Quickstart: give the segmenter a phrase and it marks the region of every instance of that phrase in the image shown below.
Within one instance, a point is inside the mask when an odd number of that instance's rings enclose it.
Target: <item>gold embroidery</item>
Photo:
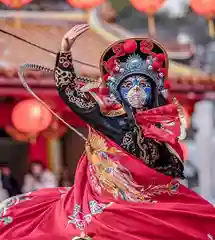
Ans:
[[[144,161],[144,163],[148,165],[149,167],[154,168],[156,163],[160,156],[158,146],[159,143],[157,143],[150,139],[146,139],[143,137],[142,136],[141,131],[138,126],[132,131],[126,132],[123,138],[123,140],[121,146],[123,148],[130,153],[135,156],[137,156],[137,151],[138,151],[137,147],[139,147],[139,151],[140,153],[139,157]],[[136,132],[136,136],[137,146],[135,146],[134,141],[135,141],[132,136],[132,135],[135,131]]]
[[[68,101],[74,104],[78,107],[84,109],[90,110],[94,107],[96,106],[96,101],[95,103],[94,99],[90,99],[90,95],[89,95],[86,93],[82,92],[76,87],[72,87],[68,86],[65,90],[65,93],[68,98]]]
[[[81,91],[79,85],[78,86],[78,81],[90,81],[92,80],[82,77],[76,77],[76,75],[74,72],[74,68],[73,68],[71,52],[61,52],[60,55],[59,60],[55,69],[55,79],[57,88],[64,92],[67,97],[69,102],[74,104],[79,108],[90,110],[94,107],[96,106],[96,101],[92,98],[90,94],[86,92],[86,93]]]
[[[73,240],[92,240],[92,238],[87,235],[86,235],[83,233],[82,232],[80,236],[76,236],[71,239]]]
[[[69,52],[65,52],[61,51],[60,54],[59,60],[59,64],[64,68],[73,68],[72,61],[72,55],[70,51]]]
[[[100,88],[98,87],[102,84],[100,82],[96,81],[89,81],[88,83],[79,89],[83,92],[88,92],[93,89],[98,88]],[[83,79],[79,78],[76,80],[80,80],[79,81]]]
[[[155,185],[153,184],[147,187],[141,186],[136,183],[133,179],[129,170],[122,166],[116,159],[122,157],[126,157],[124,152],[114,147],[109,147],[107,143],[104,138],[95,133],[90,133],[88,141],[86,145],[86,152],[89,160],[89,164],[93,166],[95,170],[95,176],[98,180],[98,182],[104,191],[111,193],[116,199],[120,198],[124,200],[135,202],[154,202],[152,197],[164,193],[168,193],[170,194],[175,192],[178,186],[178,182],[177,184],[170,183],[166,185]]]
[[[173,103],[177,105],[178,112],[179,118],[181,124],[180,127],[181,133],[179,137],[178,136],[179,140],[182,140],[186,138],[186,135],[187,123],[183,108],[176,98],[173,98]]]
[[[113,110],[103,113],[103,115],[110,117],[115,117],[120,116],[125,114],[125,110],[122,108],[121,108],[117,110]]]
[[[56,86],[61,88],[70,84],[72,79],[75,77],[73,75],[72,72],[66,71],[63,70],[58,67],[56,67],[55,70],[55,74]]]
[[[122,116],[122,115],[126,114],[126,113],[122,105],[120,104],[121,105],[120,108],[116,109],[106,109],[106,105],[107,103],[100,97],[95,93],[92,92],[90,93],[95,100],[98,104],[100,108],[100,110],[103,116],[112,117]],[[112,97],[114,96],[107,96],[106,98],[110,101],[117,103],[119,106],[119,103],[115,101],[117,100]]]
[[[92,152],[95,151],[106,151],[108,149],[106,141],[104,139],[98,135],[93,134],[88,140],[88,143],[92,150]]]

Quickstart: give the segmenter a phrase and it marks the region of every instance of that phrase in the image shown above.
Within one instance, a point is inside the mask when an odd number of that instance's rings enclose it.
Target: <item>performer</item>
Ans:
[[[169,104],[165,97],[165,84],[168,68],[168,60],[167,53],[160,44],[153,40],[145,38],[129,39],[119,41],[111,45],[102,55],[100,63],[101,77],[98,81],[77,76],[73,67],[71,50],[74,42],[81,34],[88,30],[89,25],[77,25],[63,37],[61,49],[56,61],[55,76],[57,88],[61,97],[69,107],[89,125],[89,135],[86,142],[85,153],[80,160],[76,173],[74,186],[70,189],[64,188],[46,189],[24,195],[3,202],[0,218],[1,224],[0,239],[30,240],[35,239],[89,239],[97,240],[164,239],[188,240],[197,239],[206,240],[215,238],[215,210],[212,205],[190,190],[180,184],[176,179],[183,178],[183,154],[178,141],[184,134],[184,121],[182,109],[176,100]]]

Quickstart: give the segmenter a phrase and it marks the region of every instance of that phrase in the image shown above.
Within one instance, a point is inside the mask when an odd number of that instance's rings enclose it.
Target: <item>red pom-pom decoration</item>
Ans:
[[[110,76],[107,72],[103,77],[103,79],[105,82],[108,81],[108,77]]]
[[[171,85],[170,81],[169,80],[165,80],[164,83],[164,87],[165,89],[169,89]]]
[[[123,45],[124,50],[127,54],[134,53],[135,52],[137,48],[137,44],[135,40],[131,39],[127,40],[126,40]]]
[[[165,60],[165,55],[163,54],[157,54],[156,57],[157,61],[161,63],[163,63]]]
[[[153,53],[152,54],[151,50],[146,49],[142,46],[141,45],[140,50],[142,53],[152,55]]]
[[[157,71],[160,67],[161,69],[161,63],[156,61],[152,64],[153,70]]]
[[[164,76],[167,76],[167,69],[163,68],[161,68],[160,70],[161,74],[162,72]]]
[[[151,55],[154,59],[157,55],[157,54],[152,52],[151,51]]]

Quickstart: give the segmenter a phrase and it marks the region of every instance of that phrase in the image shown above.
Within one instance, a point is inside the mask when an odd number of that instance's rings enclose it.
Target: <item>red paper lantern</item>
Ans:
[[[214,25],[213,18],[215,14],[215,4],[214,0],[191,0],[190,3],[190,5],[193,11],[194,11],[198,14],[208,19],[208,24],[209,34],[211,38],[213,38],[215,34],[215,30]]]
[[[98,6],[104,2],[106,1],[104,0],[67,0],[74,8],[87,9],[93,8]]]
[[[66,132],[67,130],[67,126],[66,126],[59,121],[60,120],[54,119],[53,120],[49,127],[44,131],[42,133],[43,136],[49,139],[54,139],[62,137]]]
[[[40,103],[37,100],[31,99],[27,100],[25,100],[17,104],[14,108],[12,114],[12,121],[17,130],[21,132],[26,133],[36,134],[46,129],[50,124],[52,120],[52,114]]]
[[[130,0],[130,1],[132,4],[138,11],[143,12],[144,12],[149,15],[155,14],[162,6],[166,0]]]
[[[213,0],[191,0],[190,3],[190,5],[193,11],[194,11],[198,14],[208,18],[212,18],[214,16],[215,12],[215,1]]]
[[[27,4],[31,2],[33,0],[0,0],[0,2],[1,2],[9,7],[14,8],[18,8],[22,7],[22,6]]]

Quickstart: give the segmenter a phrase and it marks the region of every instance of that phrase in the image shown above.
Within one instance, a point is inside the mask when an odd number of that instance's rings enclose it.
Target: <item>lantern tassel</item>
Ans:
[[[20,69],[18,72],[19,77],[22,84],[25,89],[36,99],[46,108],[58,119],[63,123],[70,129],[76,133],[78,135],[84,140],[87,141],[87,139],[84,135],[74,128],[57,114],[42,100],[37,96],[29,86],[26,81],[25,78],[24,73],[26,69],[30,69],[36,71],[42,71],[40,70],[47,72],[53,72],[53,69],[43,67],[43,66],[35,64],[24,64],[22,65],[21,65]]]
[[[212,39],[213,38],[215,33],[214,23],[213,19],[209,19],[208,21],[209,35]]]

